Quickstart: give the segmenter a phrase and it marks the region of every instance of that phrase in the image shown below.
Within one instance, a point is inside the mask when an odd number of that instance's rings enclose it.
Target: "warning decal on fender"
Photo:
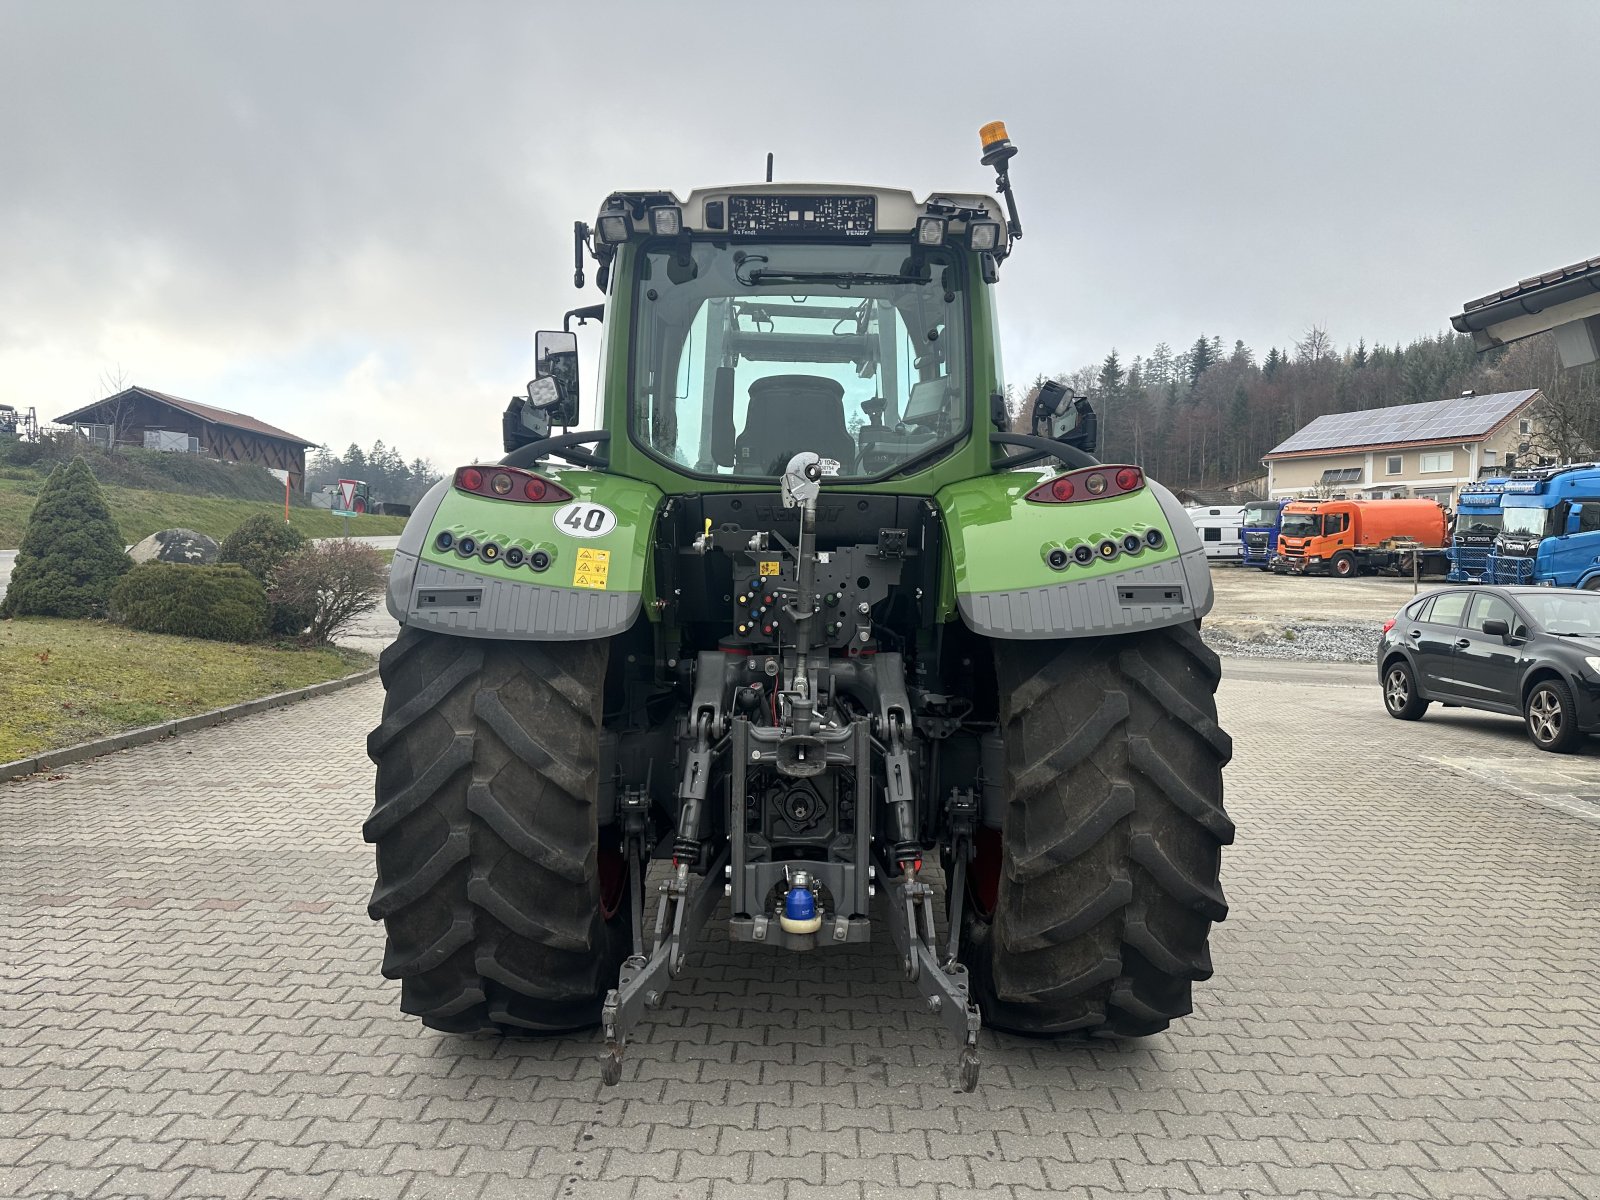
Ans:
[[[609,566],[610,550],[582,548],[577,551],[577,558],[574,568],[573,586],[606,590]]]
[[[615,513],[604,505],[581,501],[575,501],[564,506],[555,513],[553,520],[557,531],[573,538],[588,539],[601,537],[616,529],[617,519]]]

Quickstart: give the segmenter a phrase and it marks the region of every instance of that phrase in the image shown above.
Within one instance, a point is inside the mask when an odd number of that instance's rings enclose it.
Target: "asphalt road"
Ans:
[[[1062,1197],[1557,1198],[1600,1196],[1600,803],[1600,751],[1563,759],[1533,750],[1516,720],[1433,710],[1418,724],[1389,720],[1367,668],[1229,660],[1218,702],[1237,749],[1226,783],[1240,838],[1224,857],[1230,917],[1213,935],[1216,976],[1196,989],[1197,1013],[1150,1040],[1090,1046],[984,1035],[984,1079],[973,1096],[951,1090],[949,1042],[897,973],[885,942],[801,956],[709,938],[630,1049],[620,1087],[601,1088],[594,1036],[527,1040],[441,1036],[397,1011],[397,986],[378,976],[383,936],[365,915],[373,859],[358,830],[370,806],[371,768],[362,746],[382,703],[376,683],[0,788],[0,1194],[9,1197],[531,1197],[564,1200]]]

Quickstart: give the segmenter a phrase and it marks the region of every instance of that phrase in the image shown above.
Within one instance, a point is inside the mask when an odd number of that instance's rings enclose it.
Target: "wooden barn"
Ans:
[[[131,445],[157,450],[204,454],[222,461],[252,463],[271,470],[288,472],[290,487],[304,491],[306,448],[317,444],[252,417],[136,386],[56,418],[56,423],[74,427],[84,437],[102,448]]]

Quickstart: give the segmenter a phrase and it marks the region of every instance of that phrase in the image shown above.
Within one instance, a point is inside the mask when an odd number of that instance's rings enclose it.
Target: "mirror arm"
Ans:
[[[603,446],[610,441],[611,433],[603,430],[571,432],[534,441],[519,447],[501,459],[501,465],[523,468],[531,467],[549,454],[553,454],[575,465],[600,469],[609,465],[609,455],[575,449],[580,445],[590,443]]]
[[[571,332],[571,319],[576,318],[580,327],[584,325],[591,319],[603,322],[605,305],[601,303],[568,310],[563,317],[562,332]]]

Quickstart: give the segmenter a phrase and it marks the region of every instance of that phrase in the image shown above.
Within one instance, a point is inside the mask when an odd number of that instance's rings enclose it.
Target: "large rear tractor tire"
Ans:
[[[603,999],[632,943],[629,905],[621,902],[627,875],[613,838],[602,838],[597,816],[597,766],[607,642],[498,642],[406,629],[382,655],[379,669],[387,692],[382,723],[368,738],[368,753],[377,765],[376,804],[362,831],[376,845],[377,878],[368,913],[387,927],[383,975],[401,981],[401,1009],[444,1031],[562,1032],[597,1025]]]
[[[1231,740],[1217,725],[1214,694],[1220,675],[1219,659],[1201,641],[1196,627],[1187,625],[1127,636],[1045,642],[995,641],[1009,802],[1002,830],[980,833],[964,911],[963,956],[988,1025],[1032,1035],[1076,1034],[1121,1037],[1151,1035],[1192,1010],[1191,984],[1211,976],[1209,927],[1228,913],[1220,881],[1220,847],[1233,842],[1234,826],[1223,808],[1221,770],[1231,757]]]

